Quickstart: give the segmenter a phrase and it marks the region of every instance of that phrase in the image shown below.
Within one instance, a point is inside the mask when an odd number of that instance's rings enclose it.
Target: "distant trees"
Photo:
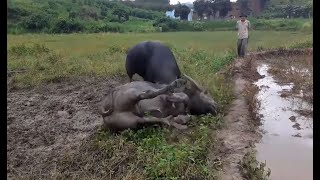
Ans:
[[[230,0],[197,0],[193,2],[194,8],[200,18],[203,19],[204,15],[209,16],[216,16],[214,15],[218,12],[221,17],[225,17],[228,13],[232,9]]]
[[[120,7],[115,7],[112,12],[112,14],[117,16],[120,22],[122,17],[123,18],[127,21],[128,19],[129,21],[129,14],[128,10]]]
[[[176,4],[175,12],[174,16],[177,17],[181,16],[180,17],[181,20],[186,20],[188,19],[188,15],[190,12],[191,11],[189,7],[185,5],[181,5],[180,2],[177,6]]]
[[[300,17],[305,18],[309,18],[313,16],[313,1],[311,0],[269,0],[266,4],[266,8],[264,12],[264,17],[283,18],[289,17],[290,18],[296,18]]]
[[[201,18],[199,19],[203,19],[204,14],[209,10],[207,9],[209,9],[207,5],[209,3],[204,0],[197,0],[193,2],[193,4],[194,8],[197,13],[197,15]]]
[[[172,9],[173,5],[170,5],[170,0],[137,0],[133,1],[121,1],[121,3],[126,4],[126,5],[131,7],[144,9],[148,10],[161,11],[163,12]]]
[[[128,21],[130,17],[138,21],[144,22],[157,19],[166,15],[162,12],[130,7],[121,2],[101,0],[31,0],[27,2],[16,0],[9,0],[7,8],[7,30],[26,32],[66,33],[79,32],[91,32],[110,31],[114,32],[123,31],[125,30],[119,22]],[[163,1],[156,1],[164,4],[168,4],[169,0]]]
[[[252,10],[249,6],[249,0],[237,0],[237,1],[240,5],[240,6],[242,13],[249,14],[250,14],[251,11],[252,13]]]
[[[215,3],[217,7],[218,12],[219,10],[219,14],[221,17],[225,17],[228,13],[228,12],[232,10],[232,8],[230,0],[216,0]]]
[[[150,3],[163,4],[167,5],[170,4],[170,0],[135,0],[136,2],[141,3]]]

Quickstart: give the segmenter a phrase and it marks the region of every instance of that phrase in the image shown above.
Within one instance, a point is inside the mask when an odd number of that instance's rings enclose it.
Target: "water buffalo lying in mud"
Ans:
[[[186,123],[191,118],[186,113],[185,104],[188,104],[188,97],[179,95],[179,93],[173,93],[175,88],[178,88],[185,85],[186,81],[182,79],[178,79],[167,85],[159,85],[144,81],[139,81],[131,82],[113,89],[102,102],[100,109],[99,109],[104,121],[104,126],[109,129],[116,131],[124,130],[130,128],[134,129],[140,126],[145,125],[162,124],[171,125],[177,128],[186,128],[182,124]],[[176,112],[177,117],[173,117],[171,112]],[[150,112],[150,116],[146,117],[145,113]],[[178,105],[176,107],[173,103]]]
[[[175,58],[172,52],[168,47],[161,43],[156,41],[145,41],[140,43],[139,43],[133,47],[128,51],[125,65],[127,73],[130,79],[130,83],[132,80],[132,75],[136,74],[140,75],[144,80],[152,83],[169,84],[175,80],[180,78],[181,74]]]
[[[159,42],[153,41],[146,41],[140,43],[136,45],[128,51],[126,62],[126,70],[131,82],[132,80],[132,76],[136,73],[142,77],[146,81],[154,83],[163,84],[168,84],[172,82],[177,79],[181,78],[181,73],[177,64],[174,56],[171,50],[166,46]],[[216,114],[216,105],[213,106],[214,102],[209,100],[211,99],[205,91],[204,92],[197,83],[189,77],[186,78],[191,81],[194,87],[190,89],[185,89],[184,93],[190,98],[189,103],[190,114],[194,115],[211,114]]]
[[[151,124],[164,124],[171,125],[177,128],[182,129],[186,128],[186,126],[182,126],[191,118],[186,114],[207,114],[204,112],[210,112],[215,115],[217,106],[213,99],[203,93],[195,81],[186,75],[184,75],[186,79],[177,79],[168,85],[162,84],[156,84],[144,81],[136,81],[114,88],[103,101],[100,109],[100,113],[104,120],[105,127],[115,130],[121,130],[129,128],[136,128],[140,125]],[[146,112],[150,113],[150,117],[143,117]],[[183,91],[181,92],[176,92],[177,89],[182,87]],[[190,87],[187,86],[187,80],[190,82]]]

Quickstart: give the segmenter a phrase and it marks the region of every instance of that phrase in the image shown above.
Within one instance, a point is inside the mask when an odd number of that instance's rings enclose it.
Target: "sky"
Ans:
[[[170,0],[170,4],[177,4],[178,1],[181,3],[187,3],[188,2],[193,3],[194,0],[174,0]],[[237,1],[235,0],[231,0],[231,2]]]

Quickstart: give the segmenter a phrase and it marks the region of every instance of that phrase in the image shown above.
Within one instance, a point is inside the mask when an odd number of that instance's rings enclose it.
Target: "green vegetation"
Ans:
[[[126,31],[129,32],[133,30],[142,32],[145,28],[145,24],[152,24],[148,21],[157,19],[164,16],[164,12],[152,11],[143,9],[133,8],[121,3],[99,0],[46,0],[42,1],[34,0],[10,0],[8,3],[8,15],[7,17],[8,21],[7,28],[8,32],[13,33],[34,32],[57,33],[86,32],[122,32]],[[135,29],[132,28],[128,30],[126,29],[136,23]],[[119,24],[124,22],[128,22],[130,19],[131,23]]]
[[[243,158],[243,160],[239,163],[240,165],[240,170],[242,174],[245,179],[256,180],[268,180],[269,177],[271,173],[271,169],[270,171],[269,167],[266,171],[266,163],[260,163],[257,161],[254,153],[247,153]]]
[[[266,8],[264,11],[263,15],[260,16],[263,18],[312,18],[313,16],[313,1],[311,0],[268,0],[266,4]]]
[[[220,17],[225,17],[232,8],[231,5],[231,1],[229,0],[196,0],[193,2],[194,8],[201,20],[202,19],[203,19],[205,15],[208,16],[215,16],[216,13],[219,12]]]
[[[220,32],[205,32],[193,33],[189,32],[171,33],[160,33],[138,34],[134,36],[127,34],[82,34],[60,35],[38,35],[34,34],[22,35],[8,35],[8,69],[13,71],[23,69],[29,70],[27,73],[17,75],[15,78],[16,82],[22,86],[32,86],[39,83],[61,78],[65,78],[77,76],[89,76],[124,75],[124,65],[125,53],[128,48],[140,41],[147,40],[159,40],[168,43],[173,49],[179,63],[183,70],[189,73],[207,86],[207,77],[201,77],[209,72],[213,73],[231,61],[229,57],[235,49],[236,36],[236,32]],[[288,43],[302,41],[306,38],[311,40],[312,34],[300,32],[264,31],[253,31],[250,38],[249,50],[254,50],[258,48],[263,48],[280,47]],[[192,69],[195,67],[202,71],[197,71],[197,75]]]
[[[193,22],[173,20],[165,17],[165,11],[161,8],[159,9],[163,11],[156,11],[143,9],[144,6],[139,6],[142,8],[137,8],[139,3],[126,2],[124,3],[95,0],[90,1],[84,0],[46,0],[42,1],[36,0],[10,0],[8,3],[7,29],[9,34],[34,33],[70,33],[85,32],[89,33],[108,32],[154,32],[159,31],[161,26],[162,32],[173,31],[206,31],[229,30],[234,30],[235,26],[235,21],[218,20],[216,21],[193,21]],[[270,30],[311,31],[313,26],[313,20],[301,19],[250,19],[253,27],[258,30]],[[166,5],[168,10],[171,6]],[[179,8],[184,12],[183,8]]]

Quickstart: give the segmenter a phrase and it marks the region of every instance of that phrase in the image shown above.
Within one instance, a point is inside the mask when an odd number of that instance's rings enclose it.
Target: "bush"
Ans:
[[[204,29],[203,23],[201,22],[194,22],[193,25],[193,29],[196,31],[203,31]]]
[[[300,30],[305,31],[313,31],[313,22],[306,22],[302,25],[302,29]]]
[[[49,27],[50,17],[48,15],[44,14],[33,14],[29,16],[28,16],[24,19],[22,24],[27,30],[34,31],[40,31],[45,28],[47,27],[47,28]]]
[[[170,31],[170,29],[167,24],[163,23],[162,23],[158,25],[162,32],[166,32]]]
[[[84,30],[84,25],[78,20],[74,19],[62,18],[58,18],[56,22],[55,22],[51,31],[53,33],[65,33],[80,32]]]
[[[169,30],[167,31],[172,30],[177,30],[178,24],[178,22],[169,18],[165,17],[164,18],[160,18],[155,21],[153,25],[153,26],[158,27],[162,27],[162,31],[164,31],[163,27],[167,28]]]

